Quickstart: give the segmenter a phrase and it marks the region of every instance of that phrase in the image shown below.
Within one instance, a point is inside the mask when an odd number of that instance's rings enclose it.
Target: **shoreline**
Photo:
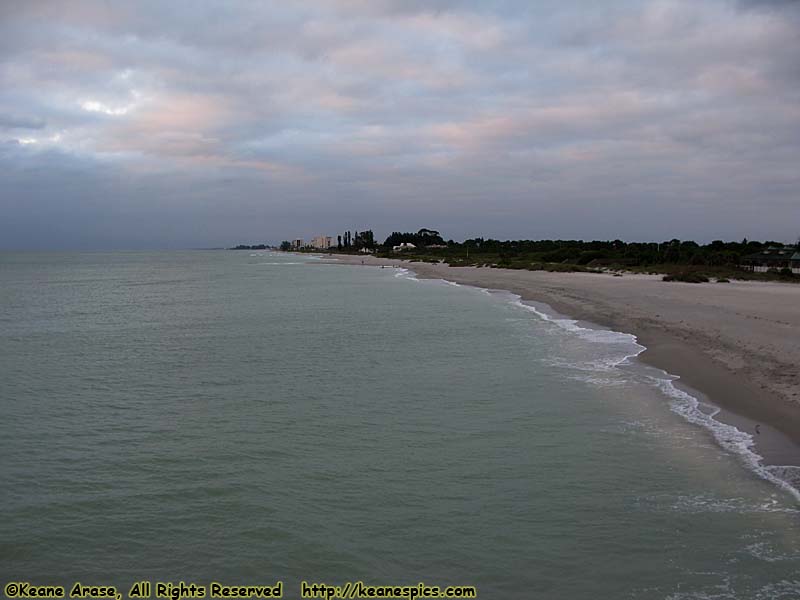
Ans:
[[[763,360],[771,358],[759,339],[743,340],[743,329],[757,329],[766,323],[786,330],[785,337],[772,345],[778,350],[791,350],[785,346],[800,337],[800,288],[789,286],[777,290],[796,297],[797,322],[785,320],[786,315],[772,315],[780,318],[769,320],[763,315],[741,313],[745,303],[738,298],[732,311],[743,319],[745,327],[731,328],[724,315],[716,315],[723,323],[703,318],[708,309],[715,310],[730,294],[731,284],[689,284],[661,282],[659,277],[643,275],[614,276],[577,273],[552,273],[470,267],[459,267],[368,256],[332,255],[337,264],[376,266],[399,266],[413,270],[420,279],[441,279],[464,285],[508,291],[517,295],[524,301],[542,302],[561,315],[601,327],[634,335],[645,349],[636,358],[643,363],[677,377],[674,383],[678,388],[721,409],[714,419],[751,435],[754,443],[752,449],[762,457],[764,466],[800,466],[800,399],[797,386],[796,363],[784,365],[787,377],[775,379],[773,369],[757,374],[760,364],[743,366],[741,362],[754,352],[761,351]],[[777,284],[749,283],[741,283],[746,299],[771,304]],[[666,309],[670,301],[688,305],[671,308],[679,312],[700,299],[708,300],[708,296],[718,297],[695,316],[688,311],[675,323]],[[702,331],[693,331],[699,315],[703,324]],[[622,307],[620,296],[628,301]],[[769,338],[772,332],[761,332]]]

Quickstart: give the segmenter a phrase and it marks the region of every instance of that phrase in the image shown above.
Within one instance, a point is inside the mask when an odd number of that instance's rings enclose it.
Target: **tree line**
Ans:
[[[394,231],[381,243],[377,243],[372,230],[346,232],[338,235],[336,249],[343,252],[359,252],[365,249],[371,252],[385,253],[402,244],[414,244],[413,254],[444,257],[471,257],[476,260],[481,257],[505,263],[518,260],[531,260],[552,263],[565,263],[578,265],[601,264],[618,264],[622,266],[643,266],[661,264],[719,266],[738,265],[744,256],[758,252],[770,246],[783,246],[781,242],[743,240],[739,242],[716,240],[703,245],[691,240],[673,239],[661,242],[627,242],[620,240],[567,240],[555,239],[533,240],[501,240],[490,238],[477,237],[458,242],[451,240],[445,241],[438,230],[423,228],[415,232]],[[292,246],[287,240],[280,245],[281,250],[290,250]]]

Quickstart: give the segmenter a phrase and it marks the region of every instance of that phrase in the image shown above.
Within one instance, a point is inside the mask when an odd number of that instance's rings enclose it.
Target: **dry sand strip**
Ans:
[[[682,383],[700,392],[731,415],[724,419],[753,434],[756,422],[762,424],[756,437],[759,451],[769,464],[800,464],[800,284],[744,282],[694,284],[662,281],[660,276],[563,273],[468,267],[450,267],[444,264],[408,263],[400,260],[336,255],[338,261],[349,264],[400,265],[412,269],[420,278],[439,278],[467,285],[510,291],[527,300],[544,302],[566,316],[635,335],[647,349],[639,359],[680,377]],[[782,434],[770,434],[773,428]]]

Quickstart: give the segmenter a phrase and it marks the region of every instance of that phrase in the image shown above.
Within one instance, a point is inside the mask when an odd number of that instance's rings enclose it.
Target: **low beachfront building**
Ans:
[[[772,270],[790,269],[794,274],[800,274],[800,247],[782,246],[771,246],[758,252],[746,256],[741,259],[741,267],[748,270],[756,272],[766,272]]]
[[[416,249],[416,245],[412,244],[414,243],[409,243],[403,242],[403,243],[393,246],[393,251],[396,252],[404,251],[409,250]]]
[[[305,243],[303,239],[294,239],[292,243],[292,247],[297,250],[301,249],[305,247]]]

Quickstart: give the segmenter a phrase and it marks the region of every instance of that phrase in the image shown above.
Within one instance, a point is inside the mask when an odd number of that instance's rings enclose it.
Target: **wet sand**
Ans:
[[[335,259],[348,264],[399,265],[412,269],[420,278],[440,278],[462,284],[511,291],[526,300],[545,302],[559,313],[618,331],[634,334],[647,349],[638,359],[680,377],[680,383],[700,392],[723,410],[718,418],[754,435],[758,423],[760,434],[755,435],[758,451],[769,465],[800,464],[800,296],[800,285],[778,283],[744,282],[694,284],[662,281],[660,276],[562,273],[469,267],[461,267],[378,258],[337,255]]]

